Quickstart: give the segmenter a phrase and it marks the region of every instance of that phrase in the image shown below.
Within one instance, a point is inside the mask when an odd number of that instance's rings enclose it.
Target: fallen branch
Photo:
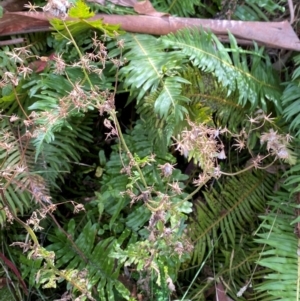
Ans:
[[[113,15],[97,14],[91,19],[102,19],[105,23],[112,24],[120,24],[122,29],[129,32],[150,34],[155,35],[164,35],[188,27],[201,27],[208,30],[221,37],[222,42],[226,41],[227,34],[229,30],[237,39],[240,44],[245,45],[252,45],[254,41],[261,45],[273,48],[287,49],[291,50],[300,51],[300,42],[296,34],[288,21],[278,22],[255,22],[235,21],[187,18],[183,18],[167,16],[160,17],[139,15],[128,15],[124,16],[118,15]],[[40,31],[50,31],[49,20],[53,17],[43,12],[6,12],[0,22],[0,36]]]

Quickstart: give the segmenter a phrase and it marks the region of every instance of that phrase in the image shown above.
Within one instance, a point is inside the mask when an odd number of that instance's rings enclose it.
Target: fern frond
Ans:
[[[56,230],[49,238],[52,243],[48,250],[55,251],[57,260],[56,265],[58,267],[66,266],[68,270],[87,268],[89,272],[88,277],[97,286],[100,300],[106,300],[106,294],[110,292],[110,297],[112,301],[115,297],[114,288],[124,296],[128,295],[124,286],[119,282],[118,278],[125,261],[118,260],[116,256],[112,256],[115,250],[126,249],[126,244],[129,240],[131,247],[136,242],[138,236],[144,238],[149,234],[144,227],[151,214],[148,208],[141,202],[130,207],[129,204],[131,200],[128,196],[123,196],[118,192],[126,190],[131,180],[128,176],[120,172],[128,162],[127,156],[121,152],[117,145],[112,147],[113,149],[110,159],[105,166],[105,172],[102,177],[101,184],[101,191],[96,194],[96,199],[91,205],[97,207],[101,217],[101,223],[92,222],[93,217],[89,216],[85,216],[78,226],[73,219],[68,223],[67,232],[73,239],[77,247],[85,256],[87,260],[82,259],[74,249],[68,240],[60,231]],[[159,149],[153,150],[153,146],[148,137],[148,129],[139,121],[134,129],[128,132],[124,137],[128,146],[137,157],[142,158],[150,156],[154,150],[160,156],[161,153]],[[159,163],[155,162],[152,166],[148,165],[142,168],[148,184],[155,186],[160,189],[164,189],[166,184],[157,173],[155,166]],[[165,154],[158,159],[159,162],[173,162],[174,158],[170,155]],[[174,171],[173,179],[179,181],[185,180],[187,178],[179,172]],[[98,242],[97,233],[102,233],[102,239]],[[177,202],[174,196],[171,202]],[[115,236],[111,236],[113,232]]]
[[[195,251],[192,259],[194,264],[202,262],[205,251],[204,244],[209,250],[212,246],[208,243],[212,238],[217,244],[217,248],[221,242],[217,243],[218,239],[217,231],[221,231],[221,235],[222,244],[226,250],[230,246],[234,246],[236,242],[236,233],[237,229],[245,229],[245,223],[253,226],[253,217],[250,212],[263,211],[264,207],[264,196],[273,191],[274,178],[270,176],[265,178],[262,184],[263,173],[257,172],[247,172],[237,177],[228,179],[223,185],[219,184],[220,192],[214,188],[210,193],[204,192],[205,202],[199,202],[196,207],[196,212],[197,216],[191,226],[193,235],[193,240],[195,243]],[[234,193],[237,187],[243,187],[243,193],[238,195]]]
[[[191,102],[187,109],[188,109],[190,118],[200,123],[211,121],[212,114],[215,114],[215,121],[222,126],[227,126],[234,131],[238,128],[243,127],[242,125],[245,120],[246,109],[242,105],[238,104],[238,96],[235,92],[228,96],[225,88],[219,83],[217,81],[213,74],[206,73],[195,67],[188,67],[182,75],[191,82],[191,85],[185,85],[183,88],[183,92],[191,101]]]
[[[16,113],[21,117],[24,111],[30,116],[31,111],[40,112],[42,117],[36,120],[37,123],[35,135],[27,145],[25,151],[26,157],[30,166],[30,170],[33,174],[33,176],[27,174],[28,180],[32,179],[31,183],[35,183],[34,174],[43,177],[45,186],[54,190],[58,188],[57,184],[57,180],[64,181],[64,175],[71,171],[73,163],[79,161],[82,152],[86,151],[85,144],[92,142],[92,136],[90,133],[92,116],[87,113],[84,118],[82,113],[76,112],[72,118],[72,112],[69,117],[65,119],[59,118],[50,125],[47,122],[47,116],[54,114],[59,114],[59,99],[63,98],[72,88],[71,84],[63,77],[55,74],[45,74],[43,77],[39,76],[33,76],[30,80],[21,82],[20,89],[16,93],[19,93],[17,102],[15,93],[12,92],[12,100],[3,103],[3,107],[8,115]],[[40,129],[44,124],[46,131]],[[23,124],[20,127],[21,134],[23,130]],[[50,196],[47,190],[44,196]],[[82,139],[82,143],[78,143],[78,139]],[[58,81],[61,85],[56,85]],[[21,105],[22,109],[18,106]]]
[[[246,0],[244,4],[242,5],[237,5],[235,12],[233,13],[234,19],[242,20],[247,21],[270,21],[269,17],[279,14],[281,15],[285,11],[285,7],[278,2],[271,0],[253,0],[255,1],[250,0]],[[226,8],[224,6],[223,11],[225,14]],[[228,11],[231,7],[227,7]]]
[[[267,204],[269,211],[260,217],[262,221],[257,236],[255,240],[262,249],[258,263],[261,266],[265,268],[258,276],[257,280],[262,282],[256,288],[260,300],[285,300],[289,301],[296,300],[300,300],[300,277],[299,246],[300,212],[299,175],[300,166],[299,161],[283,175],[284,181],[276,192],[270,195],[270,200]]]
[[[225,283],[227,291],[227,295],[231,297],[232,300],[238,301],[251,299],[256,300],[257,292],[247,292],[247,296],[239,296],[238,294],[239,290],[245,287],[250,276],[253,272],[253,268],[261,250],[259,247],[253,247],[254,244],[252,236],[244,236],[241,234],[240,239],[231,250],[226,250],[222,247],[213,254],[205,263],[202,270],[199,274],[198,278],[189,291],[187,297],[191,300],[206,300],[208,292],[219,282]],[[191,281],[200,268],[197,264],[196,266],[188,267],[180,271],[180,280],[187,281]],[[255,286],[254,282],[251,286]],[[183,263],[183,269],[185,266]]]
[[[290,122],[290,131],[296,131],[296,136],[299,136],[300,132],[299,128],[300,122],[299,114],[300,100],[299,96],[300,90],[299,84],[300,80],[300,55],[297,55],[294,59],[296,66],[291,80],[286,84],[285,89],[282,96],[282,101],[284,109],[283,113],[286,120]]]
[[[118,147],[114,146],[110,159],[106,165],[106,171],[103,176],[101,181],[102,187],[100,195],[97,193],[99,205],[111,216],[109,223],[111,228],[114,224],[121,211],[127,211],[130,202],[130,198],[123,196],[115,191],[126,191],[131,181],[127,175],[121,173],[121,171],[128,162],[127,156],[123,153],[120,161],[120,153]],[[143,167],[143,171],[149,186],[153,185],[160,189],[164,189],[165,184],[162,180],[156,169],[157,164],[167,162],[174,163],[174,157],[169,154],[166,154],[159,145],[154,145],[152,139],[149,138],[149,131],[147,125],[141,122],[138,122],[134,129],[125,136],[126,143],[133,153],[137,155],[141,158],[145,158],[155,152],[158,158],[156,162],[148,166]],[[140,205],[136,206],[133,206],[124,219],[127,227],[133,231],[139,231],[141,228],[149,218],[151,212],[145,206]],[[186,179],[185,175],[174,173],[174,181],[178,180],[179,181]]]
[[[50,35],[50,33],[40,32],[34,32],[36,33],[31,33],[23,35],[22,36],[26,41],[26,49],[30,51],[31,51],[32,54],[36,56],[40,56],[43,54],[44,54],[45,49],[47,46],[47,39]],[[34,60],[35,58],[34,56],[30,61]]]
[[[290,197],[288,192],[281,191],[274,196],[269,204],[271,211],[268,215],[262,216],[261,230],[256,241],[258,243],[264,246],[258,265],[268,268],[263,275],[264,281],[256,288],[263,296],[266,295],[272,296],[272,300],[284,300],[289,301],[300,300],[299,261],[298,251],[299,240],[294,232],[294,227],[292,221],[294,214],[293,206],[288,204]]]
[[[2,47],[4,48],[0,51],[0,75],[3,79],[4,73],[6,71],[14,73],[16,72],[16,67],[14,62],[10,58],[7,54],[10,50],[10,49],[7,45],[6,47]],[[3,95],[3,90],[1,94]],[[5,94],[7,94],[6,92]]]
[[[227,283],[231,290],[228,294],[233,295],[235,300],[237,291],[241,288],[248,279],[253,267],[255,261],[259,255],[259,249],[255,244],[252,237],[252,232],[255,228],[258,221],[253,218],[257,212],[263,212],[266,197],[272,193],[275,180],[273,176],[267,175],[263,172],[254,171],[252,172],[246,172],[236,177],[227,179],[221,184],[209,191],[204,192],[204,199],[198,201],[195,205],[195,216],[190,218],[189,234],[194,244],[194,249],[190,261],[183,264],[181,274],[183,278],[192,280],[194,274],[203,263],[204,258],[208,254],[212,254],[206,259],[204,270],[200,276],[206,284],[195,284],[189,295],[191,299],[197,300],[220,277]],[[214,264],[214,275],[205,273],[205,267],[209,268]],[[214,282],[206,283],[207,278],[214,276]],[[242,192],[238,188],[242,187]]]
[[[247,52],[238,47],[236,41],[233,36],[229,33],[230,43],[230,48],[226,48],[217,38],[215,35],[196,29],[185,29],[179,31],[174,34],[170,34],[162,38],[162,40],[167,48],[180,49],[181,52],[187,55],[194,65],[205,72],[212,73],[227,91],[228,96],[234,92],[239,92],[238,104],[245,106],[248,102],[252,108],[261,107],[265,112],[267,109],[267,101],[273,102],[278,112],[280,112],[281,108],[279,100],[281,91],[279,87],[279,82],[268,59],[263,56],[263,49],[255,48],[255,52]],[[247,54],[252,53],[252,60],[249,65]]]
[[[167,151],[169,145],[171,140],[171,137],[179,133],[185,123],[184,121],[176,124],[175,115],[170,115],[163,119],[157,115],[153,113],[153,109],[158,92],[155,92],[150,95],[145,97],[141,103],[137,107],[137,112],[140,116],[140,118],[144,125],[148,127],[149,135],[149,140],[156,145],[159,145],[161,150]]]
[[[123,297],[130,294],[118,279],[121,266],[112,258],[108,256],[113,250],[117,243],[121,245],[126,238],[130,235],[130,231],[125,231],[118,241],[115,237],[109,237],[98,241],[97,234],[100,228],[99,222],[94,224],[89,220],[81,230],[80,232],[76,231],[74,220],[70,220],[68,224],[68,233],[73,239],[76,246],[84,256],[84,258],[78,254],[64,234],[57,230],[55,231],[54,235],[49,235],[49,240],[53,243],[47,248],[56,253],[56,267],[59,268],[64,266],[66,270],[80,270],[87,269],[88,273],[87,278],[97,287],[98,297],[101,300],[106,300],[106,293],[111,291],[110,299],[115,300],[113,292],[114,288],[122,293]]]
[[[4,72],[11,72],[14,74],[18,73],[16,68],[19,63],[14,62],[8,54],[13,52],[15,48],[20,47],[26,47],[26,51],[27,51],[31,54],[27,56],[20,54],[19,56],[22,60],[22,65],[28,66],[30,62],[34,61],[36,56],[42,56],[45,48],[47,45],[47,39],[48,33],[36,32],[38,33],[32,33],[21,35],[16,36],[16,38],[21,37],[26,41],[26,45],[22,44],[21,45],[17,44],[13,44],[8,46],[2,47],[0,53],[0,75],[3,79]],[[8,95],[6,91],[4,94],[2,90],[2,96]],[[4,91],[7,90],[8,87],[4,87]]]
[[[170,14],[179,16],[184,17],[190,16],[194,14],[195,12],[195,6],[199,5],[199,1],[195,0],[157,0],[152,2],[155,8],[159,11],[170,13]]]
[[[0,225],[4,224],[6,220],[5,208],[7,202],[14,215],[23,214],[30,208],[33,206],[33,199],[37,202],[47,195],[47,200],[49,196],[44,184],[33,172],[34,170],[34,163],[30,159],[24,148],[22,141],[6,118],[1,120],[1,148],[0,152],[1,172],[1,182],[4,200],[1,196],[0,204],[1,208],[0,213]]]
[[[125,88],[129,88],[132,95],[136,96],[138,103],[142,100],[145,95],[155,93],[156,100],[154,106],[154,112],[165,118],[169,115],[174,114],[177,122],[183,119],[184,114],[188,112],[183,108],[190,100],[181,94],[181,85],[190,83],[178,74],[181,68],[180,64],[183,58],[180,53],[172,52],[166,53],[162,43],[154,37],[147,35],[130,35],[128,34],[121,37],[124,39],[124,54],[129,63],[119,71]],[[109,54],[113,56],[119,54],[116,51]]]

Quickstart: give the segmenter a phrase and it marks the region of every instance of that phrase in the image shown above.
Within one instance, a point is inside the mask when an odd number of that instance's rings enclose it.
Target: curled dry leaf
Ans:
[[[300,51],[300,40],[288,21],[278,22],[251,22],[220,20],[201,19],[193,18],[165,17],[126,15],[118,15],[96,14],[93,20],[102,19],[105,23],[112,24],[120,24],[121,28],[126,31],[138,33],[143,33],[157,35],[162,35],[171,33],[186,27],[201,27],[210,31],[220,37],[223,42],[228,41],[227,34],[229,30],[237,39],[238,43],[246,45],[253,45],[253,40],[257,43],[268,47],[286,49]],[[5,12],[3,16],[0,20],[0,36],[33,32],[50,31],[49,18],[44,12]]]
[[[149,0],[144,0],[146,1],[137,2],[134,6],[134,10],[138,13],[144,15],[146,15],[158,17],[169,16],[169,14],[167,13],[160,12],[156,11]]]

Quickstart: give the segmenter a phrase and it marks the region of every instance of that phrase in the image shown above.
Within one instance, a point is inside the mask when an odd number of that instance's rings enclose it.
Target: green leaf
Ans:
[[[228,96],[235,92],[239,92],[239,104],[245,106],[249,102],[253,109],[259,107],[266,111],[266,104],[268,99],[275,104],[276,110],[281,111],[281,105],[280,101],[281,91],[278,77],[275,73],[269,60],[262,55],[263,49],[259,49],[255,45],[255,51],[251,52],[251,57],[252,61],[248,64],[248,57],[249,51],[245,51],[239,48],[234,37],[229,32],[230,44],[230,48],[226,48],[218,39],[216,36],[211,33],[196,29],[183,29],[174,34],[170,34],[162,38],[166,46],[177,50],[187,55],[190,61],[196,66],[205,72],[212,73],[227,91]],[[232,53],[232,58],[228,55]]]
[[[175,77],[168,77],[164,82],[163,88],[157,98],[155,102],[154,107],[155,112],[159,114],[160,117],[166,118],[168,114],[170,109],[175,110],[177,103],[188,103],[189,99],[181,94],[181,86],[180,82],[183,82],[181,78]],[[181,110],[178,113],[177,120],[183,120],[185,115],[188,110],[181,106]],[[186,83],[190,83],[187,80]]]
[[[68,12],[69,17],[74,18],[87,19],[92,17],[95,15],[94,13],[90,11],[90,9],[87,5],[83,0],[79,0],[77,1],[76,1],[75,5],[70,8]]]

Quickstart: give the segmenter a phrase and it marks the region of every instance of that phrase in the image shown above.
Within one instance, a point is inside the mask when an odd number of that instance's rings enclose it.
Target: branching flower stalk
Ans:
[[[45,249],[41,247],[36,236],[34,232],[29,225],[25,223],[16,216],[11,208],[9,204],[6,200],[2,189],[1,188],[0,193],[3,201],[7,208],[9,208],[9,212],[13,215],[13,217],[19,224],[23,226],[31,238],[34,243],[33,246],[27,244],[16,242],[11,245],[14,246],[19,246],[24,249],[32,249],[28,257],[33,259],[42,258],[46,263],[46,267],[50,270],[53,275],[57,275],[63,279],[69,282],[85,296],[91,301],[95,301],[95,300],[88,291],[87,288],[80,285],[78,281],[74,281],[71,277],[69,277],[67,273],[56,268],[54,262],[55,256],[54,252],[50,252]]]
[[[6,158],[2,158],[1,171],[2,186],[0,191],[1,195],[1,199],[3,203],[5,212],[10,223],[15,220],[24,228],[33,241],[33,245],[27,242],[23,243],[17,242],[13,244],[22,247],[24,251],[32,250],[29,256],[34,259],[37,258],[43,258],[46,262],[46,266],[53,275],[57,275],[62,279],[69,281],[74,287],[79,289],[85,295],[89,296],[87,289],[79,285],[79,280],[76,284],[75,278],[70,280],[67,273],[58,270],[55,266],[53,260],[53,255],[41,247],[35,234],[34,231],[41,229],[39,225],[40,221],[48,215],[53,219],[56,224],[68,238],[67,234],[61,227],[52,214],[57,205],[53,205],[51,202],[51,198],[44,192],[45,188],[44,179],[36,174],[31,174],[26,160],[25,152],[30,136],[26,136],[22,137],[18,131],[18,136],[13,136],[11,132],[7,132],[1,131],[1,139],[0,143],[2,151],[5,151]],[[41,208],[33,212],[31,217],[26,223],[19,219],[16,213],[9,202],[6,200],[5,191],[11,186],[15,187],[23,192],[29,192],[40,206]],[[17,150],[21,149],[21,153],[18,157],[20,161],[18,165],[8,166],[6,159]],[[19,119],[14,116],[5,116],[1,115],[2,121],[4,124],[6,118],[13,122]],[[77,250],[79,255],[82,256],[83,254],[78,248],[74,241],[71,241],[75,250]],[[78,206],[73,202],[76,210],[82,210],[82,206]],[[89,300],[94,300],[91,296]]]
[[[110,110],[108,113],[110,114],[113,121],[118,130],[118,136],[126,152],[130,159],[130,160],[134,160],[134,158],[129,149],[126,143],[121,130],[116,114],[114,110]],[[79,56],[82,61],[83,57],[83,56],[81,52],[68,27],[64,21],[63,21],[65,28],[68,32],[71,40],[73,44],[76,49]],[[145,188],[147,187],[147,184],[145,180],[142,172],[138,164],[134,164],[137,170],[138,171],[142,181]],[[93,92],[94,91],[95,91],[94,87],[87,73],[85,68],[82,68],[83,72],[84,72],[85,78],[88,82]],[[115,93],[114,91],[114,95],[115,97]]]
[[[66,24],[64,20],[63,23],[65,27],[65,28],[69,34],[70,40],[71,38],[72,43],[76,49],[79,56],[82,61],[83,57],[83,56],[75,40],[74,39],[74,38],[69,30],[68,26]],[[87,73],[85,68],[82,68],[83,72],[84,72],[85,78],[88,82],[90,86],[91,89],[93,89],[93,85]],[[61,34],[60,31],[59,33]]]

